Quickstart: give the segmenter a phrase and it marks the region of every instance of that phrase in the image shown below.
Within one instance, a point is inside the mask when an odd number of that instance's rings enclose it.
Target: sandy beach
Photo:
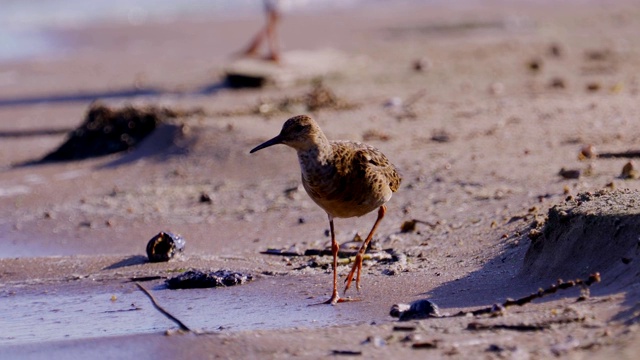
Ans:
[[[225,71],[238,62],[235,56],[265,21],[259,16],[229,18],[207,13],[160,22],[104,23],[56,29],[51,33],[69,48],[66,53],[0,62],[0,359],[98,358],[321,358],[329,356],[396,359],[405,358],[634,358],[640,348],[639,191],[637,153],[640,148],[640,8],[637,1],[608,1],[508,1],[414,2],[285,14],[280,30],[284,59],[275,72],[292,72],[293,81],[259,88],[233,89],[225,85]],[[328,216],[304,193],[294,150],[280,145],[249,155],[249,150],[277,134],[286,118],[303,113],[314,117],[330,139],[362,141],[381,149],[402,172],[403,180],[373,241],[377,257],[364,261],[361,291],[347,293],[361,301],[314,306],[331,296],[331,256],[303,254],[330,248]],[[74,161],[40,162],[81,125],[95,100],[111,109],[167,108],[177,113],[129,151]],[[221,288],[168,290],[164,281],[190,269],[209,271],[224,269],[252,275],[252,282]],[[586,278],[597,272],[602,280],[586,289],[575,286],[527,303],[478,316],[469,312],[532,294],[557,282]],[[149,263],[145,251],[149,239],[163,230],[182,235],[186,241],[184,252],[168,262]],[[389,315],[392,305],[426,299],[436,304],[444,316],[403,321]],[[349,244],[356,234],[366,235],[377,216],[374,212],[360,218],[336,219],[337,241]],[[150,291],[159,304],[195,331],[185,333],[153,307],[136,282]],[[318,77],[308,75],[315,69],[321,72],[321,85],[332,101],[318,102]],[[342,281],[351,267],[346,258],[338,268]]]

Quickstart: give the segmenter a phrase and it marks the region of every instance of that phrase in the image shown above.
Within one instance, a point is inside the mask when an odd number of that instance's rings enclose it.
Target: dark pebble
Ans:
[[[182,252],[185,246],[185,241],[183,237],[169,232],[160,232],[152,238],[149,241],[146,248],[147,255],[150,262],[164,262],[169,260],[174,257],[177,253]]]

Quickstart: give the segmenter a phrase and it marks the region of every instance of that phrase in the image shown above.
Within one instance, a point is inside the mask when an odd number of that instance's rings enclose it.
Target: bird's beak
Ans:
[[[259,145],[251,150],[250,153],[253,153],[264,148],[274,145],[283,143],[282,142],[282,140],[280,136],[279,135]]]

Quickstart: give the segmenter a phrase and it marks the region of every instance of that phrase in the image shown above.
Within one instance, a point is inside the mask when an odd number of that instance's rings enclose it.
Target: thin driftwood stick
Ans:
[[[522,306],[538,298],[541,298],[547,295],[552,294],[560,290],[571,288],[576,286],[580,286],[584,289],[588,290],[588,287],[595,283],[601,282],[600,274],[597,272],[592,274],[585,280],[579,279],[568,281],[558,280],[557,283],[545,289],[540,289],[536,292],[524,297],[515,300],[511,299],[507,299],[504,303],[499,305],[498,307],[506,308],[515,305]],[[475,316],[485,314],[490,314],[496,310],[496,305],[484,308],[469,312],[467,311],[462,311],[451,316],[466,316],[467,312]]]
[[[640,157],[640,150],[628,150],[630,151],[618,152],[614,152],[602,153],[597,155],[598,158],[636,158]]]
[[[136,282],[135,284],[141,291],[147,295],[156,309],[168,318],[173,321],[179,326],[181,330],[185,331],[192,332],[192,330],[186,326],[186,325],[159,305],[149,291],[143,287],[140,283]]]

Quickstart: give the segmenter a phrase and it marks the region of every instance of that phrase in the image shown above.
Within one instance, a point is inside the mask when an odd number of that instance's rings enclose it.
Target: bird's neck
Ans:
[[[332,150],[331,143],[323,136],[321,136],[309,146],[302,149],[297,149],[297,152],[303,176],[310,176],[319,169],[324,167],[332,162],[333,151]]]

